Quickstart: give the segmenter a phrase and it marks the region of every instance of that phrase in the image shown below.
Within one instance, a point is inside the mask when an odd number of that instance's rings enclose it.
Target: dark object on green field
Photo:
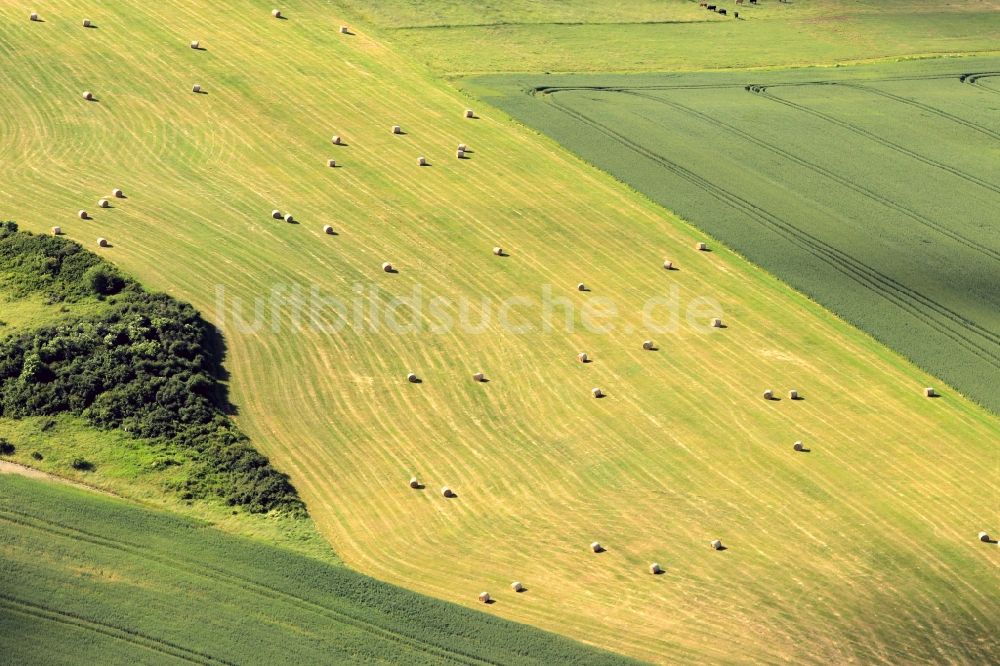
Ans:
[[[72,460],[71,465],[72,468],[79,471],[91,471],[94,469],[94,465],[90,462],[83,458],[77,457]]]
[[[32,459],[38,461],[44,460],[44,456],[38,451],[34,451],[31,455]]]
[[[4,438],[0,438],[0,455],[9,456],[15,453],[16,447],[10,442]]]
[[[178,490],[199,498],[217,496],[230,505],[261,513],[273,510],[304,516],[305,508],[286,476],[274,469],[227,417],[233,411],[221,380],[226,376],[221,365],[225,347],[220,334],[191,306],[163,294],[152,294],[70,240],[18,232],[15,223],[0,225],[0,275],[7,276],[19,295],[44,292],[52,302],[79,300],[94,293],[101,298],[115,293],[96,314],[73,318],[0,340],[0,416],[11,418],[68,414],[82,416],[101,429],[123,429],[134,437],[169,442],[183,448],[193,462]]]
[[[727,10],[725,9],[721,9],[721,7],[718,11],[719,14],[724,16],[727,15]]]

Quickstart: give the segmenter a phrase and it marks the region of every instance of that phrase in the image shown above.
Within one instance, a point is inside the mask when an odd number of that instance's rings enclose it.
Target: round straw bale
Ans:
[[[485,376],[483,372],[478,372],[474,374],[473,375],[473,380],[476,382],[482,382],[485,380]]]
[[[98,200],[98,206],[101,208],[109,208],[111,203],[107,200],[109,199],[102,198]]]
[[[415,383],[419,380],[418,379],[417,375],[414,373],[408,373],[407,376],[407,381],[411,383]]]
[[[467,118],[474,118],[474,111],[471,109],[466,109],[464,113],[464,117]]]
[[[580,282],[582,283],[578,283],[577,287],[576,287],[578,291],[586,291],[586,287],[584,283]]]
[[[341,25],[338,31],[342,34],[349,34],[349,30],[347,26]]]
[[[327,166],[331,168],[337,167],[336,166],[336,161],[333,159],[328,159],[327,162]]]
[[[793,389],[794,390],[789,390],[789,399],[792,400],[797,400],[799,399],[799,395],[798,391]]]
[[[282,214],[279,210],[275,209],[271,211],[271,217],[274,219],[282,219],[283,215]]]
[[[488,592],[481,592],[478,596],[479,601],[483,603],[488,603],[492,600]]]
[[[604,551],[603,547],[600,543],[595,541],[591,543],[590,548],[595,553],[599,553]]]
[[[719,318],[713,318],[711,324],[712,328],[722,328],[722,320]]]
[[[649,568],[649,572],[654,575],[662,573],[663,571],[660,565],[654,562],[655,563],[650,564]]]
[[[62,233],[61,227],[57,226],[53,226],[51,230],[53,235],[61,235]]]
[[[88,91],[84,91],[82,94],[83,99],[87,100],[88,101],[92,101],[94,98],[92,92]]]
[[[936,393],[935,389],[931,387],[928,387],[924,389],[924,393],[925,397],[935,397]]]
[[[723,549],[723,545],[721,541],[722,540],[715,539],[717,540],[712,540],[710,543],[711,547],[716,550],[721,550]]]
[[[645,350],[651,350],[654,348],[654,344],[652,340],[647,340],[642,343],[642,348]]]
[[[90,19],[84,19],[82,23],[84,28],[88,28],[92,26]]]
[[[418,162],[418,166],[426,166],[427,164],[426,158],[422,156],[419,156],[417,162]]]
[[[802,441],[796,441],[793,445],[793,450],[800,452],[804,451],[804,446]]]
[[[465,159],[465,151],[460,149],[456,151],[456,158],[459,159]]]
[[[401,126],[397,125],[393,125],[392,128],[392,133],[397,135],[402,133]]]
[[[293,216],[289,213],[290,214],[285,214],[284,219],[285,222],[290,223],[294,223],[295,221]]]
[[[770,389],[763,391],[763,396],[765,400],[772,400],[773,398],[773,391]]]
[[[86,210],[79,210],[78,213],[78,217],[81,219],[85,220],[89,218],[89,215]]]
[[[582,363],[586,363],[589,361],[589,357],[587,353],[579,353],[577,357],[580,362]]]
[[[394,269],[393,265],[389,262],[384,262],[382,265],[382,269],[383,271],[388,273],[393,271]]]
[[[99,247],[108,247],[109,245],[108,241],[106,239],[102,238],[97,238],[97,243]]]
[[[699,251],[705,251],[709,248],[707,248],[707,244],[703,242],[698,242],[696,245],[696,249]]]
[[[112,191],[112,195],[116,198],[124,198],[123,190],[116,188],[115,187]]]
[[[194,84],[192,87],[192,92],[195,93],[199,93],[203,90],[202,89],[200,84]]]
[[[334,231],[331,225],[324,225],[323,230],[324,233],[328,235],[333,235]]]
[[[596,387],[592,389],[592,395],[596,398],[600,398],[604,396],[603,392],[600,388]]]
[[[981,531],[978,535],[978,539],[982,542],[990,542],[991,540],[989,534],[983,531]]]
[[[199,49],[200,47],[200,42],[196,40],[190,42],[190,48],[195,49]]]
[[[666,259],[663,263],[663,268],[666,270],[673,270],[674,267],[672,261]]]
[[[29,20],[32,21],[37,21],[39,20],[39,16],[37,12],[31,12],[29,16]]]
[[[503,249],[500,247],[494,247],[492,251],[494,255],[498,256],[502,256],[503,254]]]
[[[409,481],[409,487],[414,489],[418,489],[420,486],[419,479],[418,481],[417,477],[413,476]]]
[[[335,145],[342,145],[343,141],[341,136],[335,134],[332,138],[332,143]]]
[[[459,143],[461,144],[458,144],[457,149],[463,151],[467,151],[467,145],[463,143]]]
[[[454,497],[454,493],[449,487],[445,486],[441,490],[442,496],[446,498],[450,498]]]
[[[271,15],[275,18],[279,18],[279,20],[282,16],[281,11],[278,9],[272,9]]]
[[[519,593],[524,591],[524,585],[519,581],[513,581],[510,586],[512,590]]]

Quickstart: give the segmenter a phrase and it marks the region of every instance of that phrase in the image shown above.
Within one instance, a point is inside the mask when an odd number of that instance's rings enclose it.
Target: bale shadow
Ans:
[[[714,551],[716,551],[720,552],[725,551],[729,549],[727,546],[723,545],[717,548],[712,547]]]
[[[91,24],[83,27],[86,29],[96,29],[99,27],[95,24],[91,23]]]
[[[193,91],[194,94],[202,95],[206,95],[210,94],[206,90],[202,89],[202,90]]]
[[[797,453],[808,453],[812,452],[810,448],[802,447],[804,448],[799,449],[795,449],[796,454]]]
[[[408,383],[415,384],[420,384],[424,383],[422,379],[418,377],[413,379],[408,380]]]
[[[426,485],[422,483],[418,483],[417,485],[413,486],[411,486],[411,489],[416,490],[424,490],[426,487]]]
[[[602,400],[606,398],[607,396],[607,394],[603,393],[597,396],[593,396],[598,400]]]
[[[515,591],[516,594],[522,594],[528,592],[528,588],[522,585],[521,589]]]
[[[449,500],[458,499],[459,496],[457,492],[452,491],[450,495],[444,497],[444,499]]]
[[[340,32],[340,34],[351,36],[355,36],[353,35],[357,34],[349,29]]]
[[[585,364],[589,364],[593,363],[593,359],[589,358],[588,358],[585,360],[581,361],[581,363]]]
[[[582,288],[578,288],[577,291],[587,293],[585,292],[590,292],[593,290],[592,289],[588,287],[584,287]]]
[[[648,348],[644,348],[644,351],[654,352],[658,352],[660,349],[659,347],[654,345]]]
[[[656,576],[660,576],[665,574],[667,572],[663,569],[653,572],[653,575]]]
[[[484,602],[487,605],[492,605],[496,603],[496,600],[491,598],[491,599],[488,600]]]
[[[792,401],[804,401],[805,397],[801,395],[797,395],[797,396],[788,398]]]
[[[207,48],[199,45],[200,46],[196,46],[189,47],[193,50],[200,51],[207,51]]]
[[[998,539],[989,538],[985,540],[980,540],[983,542],[981,543],[991,544],[995,545],[998,544]]]
[[[399,270],[393,267],[394,268],[383,269],[383,272],[390,274],[398,274]]]
[[[603,546],[599,546],[598,548],[594,549],[593,550],[594,554],[599,554],[607,552],[607,549]]]

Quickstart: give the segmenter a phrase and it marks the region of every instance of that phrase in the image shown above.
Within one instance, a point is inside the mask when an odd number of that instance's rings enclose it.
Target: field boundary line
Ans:
[[[645,148],[612,129],[577,112],[566,108],[553,99],[553,106],[649,159],[659,164],[672,173],[709,193],[726,204],[775,229],[781,236],[805,249],[819,259],[861,286],[884,298],[933,328],[939,319],[945,326],[950,322],[961,327],[958,331],[951,327],[947,334],[956,344],[994,366],[1000,368],[1000,355],[966,337],[966,333],[974,332],[994,344],[999,344],[997,335],[947,308],[899,284],[894,280],[791,224],[785,220],[696,174],[659,154]],[[854,271],[844,270],[843,265],[854,266]]]

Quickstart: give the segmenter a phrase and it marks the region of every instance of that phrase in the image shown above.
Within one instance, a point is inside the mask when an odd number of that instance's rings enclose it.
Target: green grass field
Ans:
[[[1000,234],[989,218],[1000,206],[1000,101],[987,76],[966,83],[963,73],[1000,71],[1000,58],[913,62],[832,70],[721,74],[480,78],[484,88],[508,94],[488,99],[674,211],[995,412],[1000,413]]]
[[[945,56],[998,50],[996,35],[1000,29],[1000,5],[994,0],[835,0],[783,2],[763,0],[757,5],[738,6],[731,0],[714,3],[729,10],[728,17],[701,9],[694,0],[638,0],[627,3],[608,3],[597,0],[481,2],[454,0],[387,0],[376,3],[349,0],[351,12],[364,22],[378,28],[382,37],[397,50],[408,53],[440,74],[452,76],[491,72],[532,72],[682,71],[760,67],[793,67],[901,57]]]
[[[103,236],[114,246],[99,251],[146,285],[194,303],[226,336],[238,424],[297,486],[321,532],[348,566],[379,579],[639,658],[657,661],[988,662],[1000,615],[998,549],[976,541],[978,530],[998,531],[999,419],[730,250],[695,251],[703,233],[503,113],[443,83],[389,29],[353,24],[350,36],[336,30],[358,14],[320,0],[285,2],[286,21],[269,18],[270,3],[235,0],[196,10],[180,1],[104,3],[55,0],[31,24],[20,7],[0,6],[0,90],[17,114],[0,113],[0,215],[39,233],[56,224],[91,248]],[[459,302],[526,297],[514,320],[535,322],[534,330],[516,334],[497,320],[432,332],[432,312],[399,314],[413,331],[373,330],[372,314],[419,288],[457,319]],[[278,288],[360,301],[363,326],[345,325],[334,308],[296,319],[293,303],[258,327],[238,325]],[[683,310],[701,296],[715,302],[673,333],[654,333],[641,314],[652,296],[669,296],[675,286]],[[538,327],[538,304],[545,286],[575,309],[574,331]],[[614,303],[618,312],[605,334],[581,326],[581,310]],[[128,196],[105,211],[94,205],[115,186]],[[955,48],[982,48],[982,33],[974,31]],[[449,58],[468,41],[444,44],[426,35]],[[299,225],[271,220],[274,208],[295,214]],[[711,330],[706,322],[721,313],[728,328]],[[459,141],[473,149],[467,160],[454,158]],[[428,484],[422,492],[407,487],[411,473]],[[483,589],[497,598],[489,607],[475,601]],[[446,501],[437,490],[447,483],[459,497]],[[921,396],[929,384],[942,390],[940,400]],[[812,452],[793,454],[792,442],[802,439]],[[653,560],[666,567],[664,576],[646,573]],[[594,539],[608,547],[600,556],[588,551]],[[508,590],[513,579],[529,588],[521,595]],[[713,538],[722,538],[729,550],[709,550]],[[659,352],[640,348],[647,338],[657,339]],[[602,401],[590,397],[595,385],[609,393]],[[400,268],[395,275],[380,271],[385,260]],[[768,387],[783,399],[760,399]],[[491,382],[470,381],[481,369]],[[95,219],[75,218],[85,206]],[[479,118],[461,117],[471,104]],[[484,54],[502,48],[483,41]],[[582,350],[595,362],[575,362]],[[806,399],[786,399],[793,387]]]
[[[417,595],[349,571],[256,542],[224,534],[201,522],[152,511],[84,491],[0,474],[0,653],[5,664],[134,664],[417,663],[421,664],[612,663],[627,661],[552,635]]]

